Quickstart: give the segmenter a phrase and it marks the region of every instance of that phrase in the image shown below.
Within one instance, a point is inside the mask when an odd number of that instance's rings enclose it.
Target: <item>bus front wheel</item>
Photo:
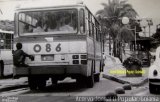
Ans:
[[[40,89],[41,90],[45,88],[46,84],[46,80],[44,79],[40,79],[40,81],[39,79],[37,83],[38,89]]]
[[[35,78],[33,77],[28,77],[28,81],[30,89],[32,90],[36,90],[37,88],[37,83]]]

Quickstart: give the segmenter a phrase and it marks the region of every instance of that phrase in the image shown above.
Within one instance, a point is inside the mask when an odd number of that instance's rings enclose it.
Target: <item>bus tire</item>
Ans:
[[[87,76],[86,82],[87,88],[93,88],[94,84],[94,77],[93,76],[89,76],[88,78]]]
[[[37,83],[37,85],[39,90],[43,90],[45,88],[46,84],[46,80],[44,79],[39,79]]]
[[[86,79],[86,77],[81,76],[77,78],[76,77],[76,82],[79,87],[85,87],[84,82]]]
[[[95,82],[99,82],[100,80],[100,74],[99,73],[94,75],[94,80]]]
[[[28,81],[30,89],[32,90],[36,90],[37,88],[37,84],[36,79],[32,77],[28,77]]]
[[[93,88],[94,84],[94,78],[93,67],[91,71],[91,76],[89,76],[86,78],[86,82],[87,88]]]
[[[51,78],[52,81],[52,85],[56,85],[58,82],[58,80],[54,78]]]

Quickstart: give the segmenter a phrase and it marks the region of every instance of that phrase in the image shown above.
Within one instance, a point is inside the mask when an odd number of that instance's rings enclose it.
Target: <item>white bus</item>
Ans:
[[[5,31],[0,29],[0,77],[4,76],[2,75],[6,76],[14,74],[13,73],[13,65],[12,54],[12,50],[13,46],[12,48],[13,38],[13,31]]]
[[[20,8],[16,10],[15,17],[15,25],[14,46],[14,50],[16,50],[15,46],[17,42],[18,43],[22,43],[24,52],[34,56],[34,62],[26,58],[26,63],[30,67],[14,67],[14,77],[18,77],[27,76],[28,78],[30,89],[39,89],[45,87],[47,78],[52,78],[52,83],[56,84],[58,80],[62,80],[67,77],[70,77],[77,80],[77,82],[86,83],[86,87],[93,87],[95,81],[99,81],[100,72],[103,70],[102,65],[103,65],[102,56],[102,42],[101,40],[102,36],[100,33],[100,27],[99,23],[93,15],[84,4],[76,4],[76,5],[58,6],[51,7],[25,8]]]

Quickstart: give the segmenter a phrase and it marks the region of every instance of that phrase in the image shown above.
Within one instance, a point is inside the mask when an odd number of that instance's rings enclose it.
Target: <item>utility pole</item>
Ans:
[[[149,30],[149,38],[151,33],[151,28],[150,28],[153,24],[152,19],[147,19],[146,21],[148,22]]]

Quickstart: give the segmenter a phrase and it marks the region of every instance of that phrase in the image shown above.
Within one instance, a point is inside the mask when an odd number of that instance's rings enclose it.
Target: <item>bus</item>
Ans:
[[[70,77],[80,83],[86,84],[86,87],[91,88],[93,87],[95,82],[100,80],[100,74],[103,70],[102,47],[102,41],[103,35],[102,37],[101,31],[100,24],[94,16],[84,4],[77,4],[73,5],[68,5],[48,7],[20,8],[16,10],[15,15],[15,24],[14,47],[14,51],[15,49],[16,43],[22,43],[23,47],[22,46],[23,51],[29,54],[35,56],[33,61],[26,59],[26,63],[30,67],[18,67],[14,66],[14,77],[24,77],[22,76],[28,77],[29,86],[31,90],[44,88],[46,86],[46,82],[50,77],[52,80],[52,84],[57,84],[57,80],[62,80],[67,77]]]
[[[0,77],[11,75],[13,74],[13,68],[12,70],[13,66],[12,52],[13,46],[12,47],[13,40],[13,31],[9,31],[1,30],[0,28]]]

